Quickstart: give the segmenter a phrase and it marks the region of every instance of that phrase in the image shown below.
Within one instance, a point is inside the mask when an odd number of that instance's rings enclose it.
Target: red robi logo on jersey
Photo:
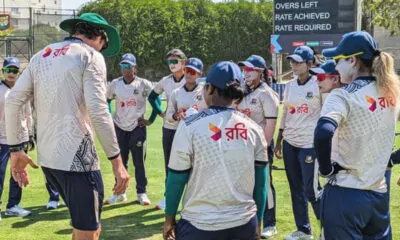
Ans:
[[[121,108],[125,107],[125,102],[124,101],[120,101],[119,103]]]
[[[290,114],[294,114],[296,111],[295,107],[291,105],[287,108],[289,108],[289,112]]]
[[[230,141],[233,140],[237,140],[240,138],[247,140],[247,129],[244,123],[238,122],[240,123],[235,124],[235,126],[231,128],[225,128],[226,132],[225,135],[226,135],[228,139],[226,140]]]
[[[251,117],[251,112],[249,108],[245,108],[245,109],[240,110],[241,112],[249,117]]]
[[[136,106],[136,102],[135,99],[131,99],[127,101],[127,106],[130,107]]]
[[[382,110],[390,106],[395,106],[394,102],[392,98],[387,99],[384,97],[379,97],[377,100],[377,101],[373,98],[369,96],[365,96],[366,101],[370,104],[369,111],[374,112],[377,108],[379,103],[380,110]]]
[[[221,129],[220,129],[216,126],[210,123],[209,124],[209,129],[215,134],[210,137],[215,141],[218,141],[221,137],[222,136]]]
[[[303,104],[301,105],[296,107],[291,105],[287,108],[289,108],[289,113],[291,114],[295,114],[297,112],[299,114],[304,114],[302,113],[308,114],[309,108],[308,104]]]
[[[48,46],[45,50],[44,54],[41,56],[44,58],[48,57],[48,55],[49,57],[52,52],[52,49],[49,47]]]

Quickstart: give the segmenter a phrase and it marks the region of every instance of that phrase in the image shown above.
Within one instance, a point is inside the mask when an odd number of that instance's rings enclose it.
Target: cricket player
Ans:
[[[233,101],[241,101],[244,95],[241,85],[242,81],[242,74],[239,67],[235,63],[226,61],[220,62],[213,66],[207,75],[204,96],[209,108],[180,122],[174,140],[170,158],[166,190],[166,220],[163,233],[164,239],[191,240],[200,239],[212,239],[227,240],[236,239],[251,240],[260,238],[260,224],[263,217],[267,192],[268,163],[267,144],[261,127],[245,115],[232,108]],[[175,217],[186,184],[187,185],[182,204],[181,219],[176,226]]]
[[[118,31],[101,16],[95,13],[84,13],[79,18],[63,20],[59,27],[72,35],[61,42],[51,44],[36,54],[18,80],[6,99],[5,110],[7,141],[10,146],[11,158],[11,169],[13,177],[21,187],[29,185],[29,178],[26,166],[38,167],[27,154],[23,151],[25,139],[21,133],[22,125],[22,117],[18,114],[29,99],[33,98],[35,103],[37,119],[38,160],[46,177],[60,193],[68,207],[73,228],[72,239],[98,239],[101,231],[101,214],[104,192],[104,188],[100,171],[99,160],[94,141],[94,132],[103,147],[105,154],[112,164],[112,169],[117,182],[114,188],[115,194],[121,194],[127,189],[129,177],[121,158],[112,118],[109,112],[106,97],[106,68],[103,56],[111,56],[117,54],[120,48],[120,40]]]
[[[245,61],[239,62],[239,66],[241,66],[244,71],[245,85],[245,97],[238,106],[238,110],[245,114],[259,125],[264,131],[264,135],[268,144],[269,171],[268,186],[268,195],[263,222],[263,231],[261,235],[264,238],[271,238],[277,234],[276,221],[276,199],[275,188],[273,187],[272,176],[273,150],[273,139],[276,126],[276,122],[278,115],[279,98],[273,89],[261,80],[266,77],[265,72],[267,69],[266,61],[260,56],[256,55],[252,55]]]
[[[316,77],[311,75],[309,71],[312,66],[314,57],[313,51],[308,46],[302,46],[295,49],[294,53],[286,58],[290,60],[291,67],[297,77],[286,84],[284,96],[283,111],[275,152],[278,159],[282,158],[282,143],[283,145],[283,156],[285,169],[291,192],[292,206],[297,230],[285,238],[286,240],[313,239],[312,232],[308,214],[308,202],[311,202],[316,218],[320,220],[320,200],[322,192],[318,179],[318,170],[315,152],[313,145],[313,134],[320,114],[322,102]]]
[[[114,124],[123,162],[126,169],[128,169],[129,152],[131,153],[135,169],[136,189],[138,202],[143,206],[150,205],[150,201],[146,193],[147,180],[145,168],[146,148],[146,138],[147,140],[146,126],[151,124],[157,115],[152,115],[150,121],[146,120],[146,124],[142,125],[141,122],[144,122],[144,116],[146,112],[146,106],[147,98],[153,88],[151,82],[136,75],[137,69],[136,59],[134,55],[130,53],[126,53],[122,57],[120,64],[122,75],[123,76],[113,80],[107,89],[107,98],[110,100],[115,99],[115,105]],[[118,195],[114,194],[106,200],[106,204],[127,201],[126,193]]]
[[[171,72],[171,74],[161,79],[150,94],[148,98],[151,105],[164,120],[163,127],[162,140],[164,156],[166,177],[168,173],[167,168],[171,152],[172,144],[176,130],[176,124],[172,123],[168,121],[165,115],[168,110],[164,111],[161,107],[161,102],[157,101],[157,97],[164,92],[166,97],[167,106],[168,106],[172,92],[176,89],[184,86],[186,82],[184,72],[184,67],[186,63],[186,55],[179,49],[174,49],[169,51],[166,56],[168,65]],[[165,197],[156,205],[156,209],[160,210],[165,208]]]
[[[1,207],[2,203],[1,198],[4,188],[4,183],[8,161],[10,157],[10,153],[9,146],[7,142],[4,107],[6,99],[18,78],[20,70],[20,63],[18,58],[14,57],[8,57],[4,59],[2,71],[4,78],[0,83],[0,221],[1,219]],[[11,175],[9,183],[9,196],[5,214],[7,216],[13,216],[24,217],[29,215],[32,213],[19,205],[22,197],[22,189],[15,180],[14,180]],[[22,127],[20,133],[24,143],[24,150],[28,152],[28,145],[30,145],[32,150],[34,149],[35,145],[32,128],[32,115],[30,103],[29,102],[23,106],[23,107],[19,113]]]
[[[336,69],[339,73],[341,81],[349,85],[334,90],[329,94],[324,104],[318,124],[315,130],[314,143],[319,164],[319,171],[322,176],[328,178],[328,183],[325,187],[323,195],[321,220],[324,239],[391,239],[391,233],[389,215],[389,201],[387,201],[387,188],[384,176],[392,149],[399,107],[400,92],[399,79],[394,70],[393,58],[387,53],[379,51],[373,38],[366,32],[357,31],[345,34],[336,48],[323,50],[323,55],[336,60]],[[335,132],[338,132],[338,141],[331,141]],[[336,147],[338,153],[335,157],[332,153]]]
[[[184,69],[185,76],[186,82],[184,86],[174,90],[171,95],[168,104],[166,115],[167,121],[175,125],[176,129],[178,127],[179,121],[187,117],[190,113],[188,115],[187,111],[191,111],[198,112],[203,110],[207,108],[203,95],[204,90],[203,85],[197,84],[197,79],[202,76],[203,68],[203,64],[201,60],[197,58],[189,58],[186,62]]]

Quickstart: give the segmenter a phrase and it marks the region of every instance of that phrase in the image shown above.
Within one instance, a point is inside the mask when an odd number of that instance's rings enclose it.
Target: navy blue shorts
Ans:
[[[258,224],[257,216],[255,216],[246,224],[233,228],[215,231],[207,231],[201,230],[192,225],[188,220],[182,219],[177,223],[176,232],[176,240],[206,240],[204,239],[211,240],[252,240],[256,239],[257,226]]]
[[[71,172],[52,169],[41,167],[48,181],[58,190],[69,210],[73,228],[84,231],[96,231],[100,225],[100,219],[104,195],[104,188],[102,178],[100,171],[80,172]]]

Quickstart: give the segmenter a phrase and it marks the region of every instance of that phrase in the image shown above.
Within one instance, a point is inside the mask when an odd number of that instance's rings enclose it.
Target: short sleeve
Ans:
[[[116,85],[119,79],[114,79],[107,87],[107,99],[109,99],[110,100],[115,98],[115,91]]]
[[[345,94],[342,89],[339,89],[332,91],[326,98],[324,103],[322,107],[321,116],[322,117],[324,117],[329,118],[333,120],[338,124],[343,121],[347,118],[349,112],[349,108],[348,104],[344,95]]]
[[[153,87],[152,83],[148,80],[144,79],[144,93],[143,93],[145,97],[148,97],[149,96],[151,91],[153,88]]]
[[[277,118],[278,114],[279,99],[274,95],[272,91],[266,91],[263,95],[262,103],[264,115],[265,118]]]
[[[153,91],[159,95],[163,93],[164,91],[164,86],[165,80],[168,78],[164,77],[166,78],[161,79],[156,85],[153,90]]]
[[[186,125],[184,121],[181,121],[179,125],[175,134],[171,150],[168,168],[177,171],[186,171],[191,169],[192,167],[193,147],[191,135],[189,129]]]
[[[266,165],[268,162],[268,157],[267,142],[263,133],[264,133],[262,129],[258,129],[260,130],[255,131],[256,135],[255,150],[255,164],[260,165]]]

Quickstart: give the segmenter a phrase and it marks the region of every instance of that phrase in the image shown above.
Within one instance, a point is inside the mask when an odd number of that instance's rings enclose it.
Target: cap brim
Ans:
[[[310,74],[316,75],[318,74],[322,74],[327,73],[321,68],[311,68],[309,71]]]
[[[186,66],[183,68],[188,68],[192,69],[201,74],[203,72],[201,70],[193,66],[188,66],[190,65]]]
[[[124,60],[123,59],[120,63],[120,64],[127,63],[133,66],[136,66],[136,63],[130,61]]]
[[[292,59],[297,62],[304,62],[304,60],[301,56],[296,54],[291,54],[293,55],[289,55],[286,59]]]
[[[255,68],[255,66],[251,63],[247,61],[242,61],[237,64],[240,66],[244,66],[252,68]]]
[[[20,66],[15,64],[11,64],[13,63],[5,65],[2,67],[5,68],[12,66],[18,68],[20,68]]]
[[[107,34],[108,40],[108,47],[102,51],[101,52],[105,57],[109,57],[117,55],[119,53],[121,46],[121,42],[119,34],[117,29],[111,25],[107,25],[95,23],[87,21],[80,19],[67,19],[63,21],[59,25],[62,30],[63,30],[69,33],[71,33],[73,28],[77,23],[82,22],[86,22],[94,26],[100,27],[104,29]]]
[[[327,58],[332,58],[337,56],[340,55],[340,54],[337,48],[327,48],[329,49],[325,49],[322,51],[322,55]]]

